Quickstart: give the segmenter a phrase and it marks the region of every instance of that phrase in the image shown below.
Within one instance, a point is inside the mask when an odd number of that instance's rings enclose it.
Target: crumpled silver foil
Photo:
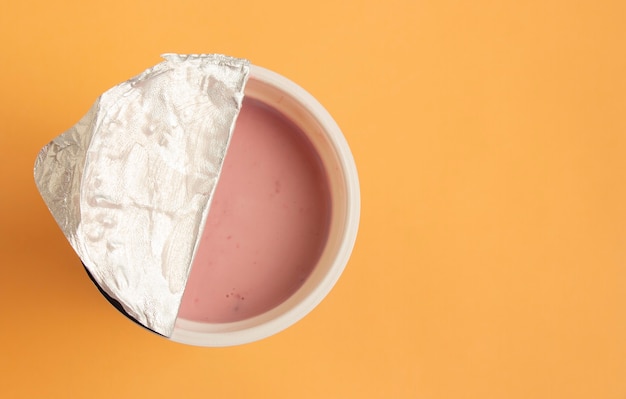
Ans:
[[[76,125],[44,147],[38,155],[34,171],[36,184],[45,202],[65,235],[98,285],[109,295],[120,303],[128,314],[149,329],[166,336],[171,335],[195,252],[199,244],[211,201],[242,100],[249,69],[248,61],[220,55],[183,55],[167,54],[163,62],[102,94],[87,114]]]

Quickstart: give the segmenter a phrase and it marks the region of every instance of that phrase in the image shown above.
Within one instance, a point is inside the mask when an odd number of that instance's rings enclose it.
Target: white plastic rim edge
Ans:
[[[343,233],[332,263],[328,271],[306,295],[295,303],[289,304],[287,310],[281,305],[274,309],[253,318],[232,323],[212,324],[196,322],[178,318],[171,340],[176,342],[198,346],[214,347],[233,346],[253,342],[273,335],[294,324],[313,310],[331,290],[341,275],[351,255],[356,240],[360,215],[360,188],[355,162],[346,140],[337,124],[328,112],[312,95],[290,80],[268,69],[250,65],[250,80],[255,81],[278,90],[308,111],[322,129],[336,154],[340,170],[343,176],[345,195],[345,213],[343,227]]]

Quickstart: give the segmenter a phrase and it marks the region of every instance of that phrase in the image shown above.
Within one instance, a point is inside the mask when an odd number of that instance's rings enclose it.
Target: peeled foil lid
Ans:
[[[86,115],[74,126],[44,147],[38,155],[34,170],[36,184],[47,206],[68,240],[99,287],[122,306],[127,314],[146,327],[165,336],[171,336],[194,255],[197,249],[237,116],[240,111],[250,64],[245,60],[219,55],[183,55],[167,54],[164,61],[102,94]]]

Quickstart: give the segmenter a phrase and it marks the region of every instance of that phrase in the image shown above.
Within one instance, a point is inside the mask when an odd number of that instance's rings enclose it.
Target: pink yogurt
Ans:
[[[220,323],[240,321],[263,313],[277,306],[296,292],[313,270],[326,243],[330,218],[330,203],[329,186],[323,166],[311,144],[299,128],[274,110],[254,100],[245,99],[239,116],[211,206],[207,221],[184,294],[178,317],[199,322]]]

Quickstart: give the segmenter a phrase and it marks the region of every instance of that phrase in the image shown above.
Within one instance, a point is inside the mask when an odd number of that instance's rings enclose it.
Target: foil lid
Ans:
[[[122,305],[127,314],[151,330],[171,337],[183,293],[208,212],[237,116],[240,110],[249,71],[248,61],[220,55],[184,55],[166,54],[163,62],[105,92],[77,124],[44,147],[38,155],[34,170],[36,184],[47,206],[70,243],[99,287]]]

